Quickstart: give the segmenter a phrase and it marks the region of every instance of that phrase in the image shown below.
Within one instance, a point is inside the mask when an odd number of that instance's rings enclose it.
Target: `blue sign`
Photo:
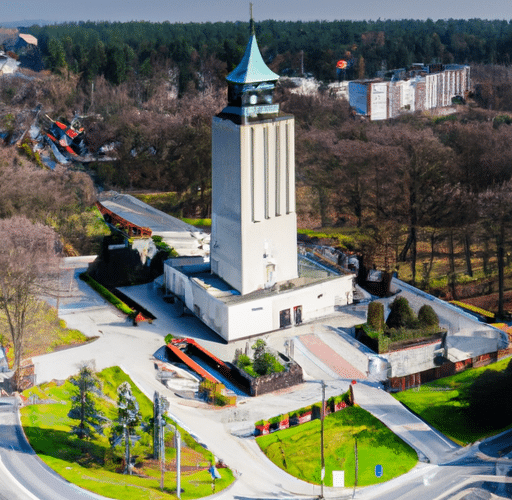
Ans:
[[[383,473],[383,466],[379,464],[375,466],[375,474],[377,478],[378,478],[382,477]]]
[[[208,470],[209,471],[211,475],[213,480],[222,478],[221,477],[220,474],[216,468],[212,465]]]

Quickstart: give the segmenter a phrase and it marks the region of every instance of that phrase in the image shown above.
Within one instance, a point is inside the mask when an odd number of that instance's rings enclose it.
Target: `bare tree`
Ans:
[[[44,274],[57,264],[56,246],[57,240],[53,229],[40,223],[33,223],[26,218],[20,216],[0,220],[0,308],[4,314],[4,319],[7,324],[13,344],[14,354],[14,389],[20,389],[20,366],[23,355],[25,335],[28,327],[35,319],[40,307],[41,302],[37,300],[40,280]]]
[[[479,194],[479,213],[482,223],[496,237],[496,245],[498,269],[498,285],[499,289],[498,306],[498,316],[503,319],[504,313],[504,287],[505,253],[506,237],[510,229],[510,224],[512,221],[512,181],[508,181],[498,186],[493,187]]]

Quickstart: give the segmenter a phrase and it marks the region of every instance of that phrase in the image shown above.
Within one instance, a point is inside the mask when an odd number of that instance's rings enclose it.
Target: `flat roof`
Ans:
[[[130,195],[118,193],[114,191],[99,193],[98,200],[104,207],[135,225],[142,227],[149,227],[154,233],[171,231],[190,232],[198,232],[197,228],[165,213],[158,210]]]
[[[153,235],[162,236],[164,242],[170,245],[181,255],[207,255],[209,251],[209,243],[210,235],[199,230],[195,227],[152,207],[132,196],[112,191],[99,193],[98,202],[107,209],[134,225],[151,229]],[[205,242],[208,248],[201,248]]]
[[[318,264],[318,273],[313,273],[311,267],[311,261],[309,258],[307,271],[303,274],[299,272],[299,277],[287,281],[279,282],[271,288],[258,290],[242,295],[230,285],[217,275],[211,273],[209,269],[209,265],[204,264],[192,265],[188,264],[181,266],[177,265],[171,266],[183,273],[193,282],[204,289],[211,295],[228,304],[241,303],[284,293],[320,283],[355,276],[352,274],[341,274],[331,271],[329,276],[326,272],[324,266]],[[299,261],[303,258],[299,253]]]

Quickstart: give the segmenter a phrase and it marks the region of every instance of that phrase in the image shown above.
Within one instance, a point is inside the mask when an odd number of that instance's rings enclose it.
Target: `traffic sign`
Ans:
[[[377,478],[378,478],[382,477],[383,473],[383,466],[379,464],[375,466],[375,474]]]

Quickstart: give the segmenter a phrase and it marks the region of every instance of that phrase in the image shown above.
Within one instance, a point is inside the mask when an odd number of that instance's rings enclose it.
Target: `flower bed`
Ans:
[[[290,413],[279,415],[271,418],[267,421],[263,419],[255,423],[255,435],[264,435],[275,431],[284,429],[305,423],[315,419],[321,419],[322,407],[320,402],[307,407],[303,407]],[[351,405],[350,400],[350,394],[348,390],[345,394],[330,398],[325,403],[324,412],[324,416],[334,412],[339,411]]]
[[[255,427],[258,435],[265,435],[270,433],[270,422],[262,420],[256,422]]]

